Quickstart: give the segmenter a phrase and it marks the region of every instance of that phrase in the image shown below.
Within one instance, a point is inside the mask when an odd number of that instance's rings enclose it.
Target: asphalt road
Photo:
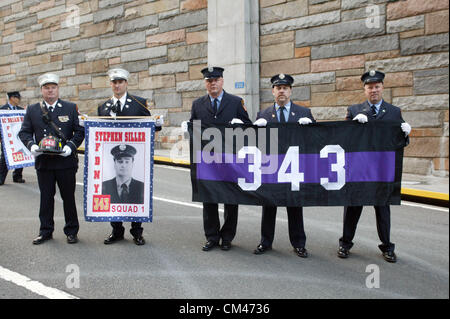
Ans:
[[[5,185],[0,187],[0,298],[48,298],[47,288],[54,288],[73,297],[86,299],[101,298],[133,298],[231,299],[254,298],[259,299],[302,298],[449,298],[449,210],[406,202],[392,209],[392,241],[396,244],[397,264],[390,264],[384,261],[377,246],[379,242],[376,229],[374,210],[370,207],[365,208],[359,224],[351,257],[345,260],[339,259],[336,254],[342,229],[342,207],[317,207],[304,209],[305,227],[310,258],[300,259],[293,252],[289,242],[285,209],[279,208],[273,250],[263,255],[253,255],[253,249],[259,244],[261,207],[241,206],[239,212],[238,231],[231,250],[227,252],[216,249],[206,253],[201,250],[204,241],[201,203],[192,203],[189,171],[185,169],[156,165],[154,177],[154,222],[144,225],[145,246],[135,246],[126,223],[126,240],[107,246],[102,243],[112,229],[108,223],[93,223],[84,221],[83,208],[82,166],[78,172],[76,196],[80,222],[79,244],[68,245],[62,229],[64,224],[61,200],[57,192],[54,239],[38,246],[32,245],[33,238],[38,235],[39,223],[38,215],[39,193],[34,168],[24,169],[25,184],[14,184],[9,174]],[[20,279],[10,279],[15,276],[26,276],[22,286]],[[33,289],[35,282],[46,288]]]

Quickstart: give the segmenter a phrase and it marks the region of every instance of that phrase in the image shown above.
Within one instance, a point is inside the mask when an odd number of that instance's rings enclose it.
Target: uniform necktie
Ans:
[[[375,118],[377,115],[377,110],[375,106],[376,105],[371,105],[372,113],[372,114]]]
[[[284,106],[280,106],[279,111],[280,109],[280,121],[278,122],[282,123],[286,123],[286,120],[284,114],[285,107]]]
[[[121,105],[120,100],[117,100],[116,107],[116,111],[115,113],[119,114],[117,113],[121,112]]]
[[[54,108],[53,106],[49,106],[48,108],[50,112],[53,112]]]
[[[218,99],[216,99],[218,98],[214,99],[214,103],[213,108],[214,114],[217,114],[218,108]]]
[[[121,197],[121,202],[124,203],[128,203],[129,193],[128,187],[124,182],[121,186],[122,190]]]

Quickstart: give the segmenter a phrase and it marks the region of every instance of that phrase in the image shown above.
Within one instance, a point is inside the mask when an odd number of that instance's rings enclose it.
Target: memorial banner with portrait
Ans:
[[[29,150],[27,149],[18,136],[24,117],[26,110],[2,111],[0,113],[0,138],[2,142],[2,154],[5,158],[8,170],[16,169],[35,165],[34,164],[34,158]]]
[[[86,221],[101,222],[121,221],[128,222],[152,222],[152,197],[154,140],[155,124],[153,120],[146,119],[122,120],[111,120],[97,119],[85,121],[85,159],[84,182],[84,209]]]
[[[306,125],[295,123],[270,123],[265,127],[258,127],[250,125],[216,125],[206,126],[195,122],[189,125],[191,137],[190,143],[191,153],[191,177],[193,196],[193,201],[216,203],[279,206],[322,206],[399,205],[402,171],[403,149],[406,145],[406,139],[399,122],[377,121],[363,124],[353,121],[323,122]]]

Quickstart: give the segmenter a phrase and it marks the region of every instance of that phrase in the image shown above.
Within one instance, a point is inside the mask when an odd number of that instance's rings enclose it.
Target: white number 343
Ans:
[[[300,191],[300,183],[304,182],[304,173],[299,170],[300,165],[299,148],[298,146],[290,146],[278,171],[277,179],[279,183],[291,183],[291,191]],[[331,172],[337,173],[337,182],[330,182],[328,177],[320,177],[320,184],[327,190],[339,190],[346,184],[345,175],[345,150],[339,145],[326,145],[320,152],[320,158],[328,158],[331,153],[336,153],[336,163],[331,164]],[[253,155],[253,163],[249,164],[248,171],[253,174],[253,182],[247,182],[245,178],[238,178],[238,184],[243,191],[255,191],[260,187],[262,182],[261,159],[261,151],[255,146],[246,146],[239,150],[238,155],[238,159],[244,159],[249,155]],[[287,171],[290,166],[290,172]]]

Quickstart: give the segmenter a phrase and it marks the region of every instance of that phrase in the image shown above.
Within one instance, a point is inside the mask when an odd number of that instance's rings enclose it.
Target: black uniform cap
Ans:
[[[361,77],[361,81],[365,84],[370,83],[374,83],[383,82],[385,75],[385,74],[379,71],[374,70],[370,70],[362,75]]]
[[[19,92],[18,91],[14,91],[12,92],[8,92],[7,94],[8,98],[14,97],[21,98],[21,96]]]
[[[203,73],[204,79],[216,78],[220,78],[224,76],[223,75],[224,69],[220,67],[208,67],[201,70],[202,75]]]
[[[123,157],[133,157],[133,159],[137,151],[136,150],[133,146],[124,144],[120,144],[112,148],[111,153],[113,156],[115,160],[119,159]]]
[[[271,79],[272,87],[280,85],[287,85],[291,87],[294,81],[293,77],[289,75],[285,74],[280,74],[273,76]]]

